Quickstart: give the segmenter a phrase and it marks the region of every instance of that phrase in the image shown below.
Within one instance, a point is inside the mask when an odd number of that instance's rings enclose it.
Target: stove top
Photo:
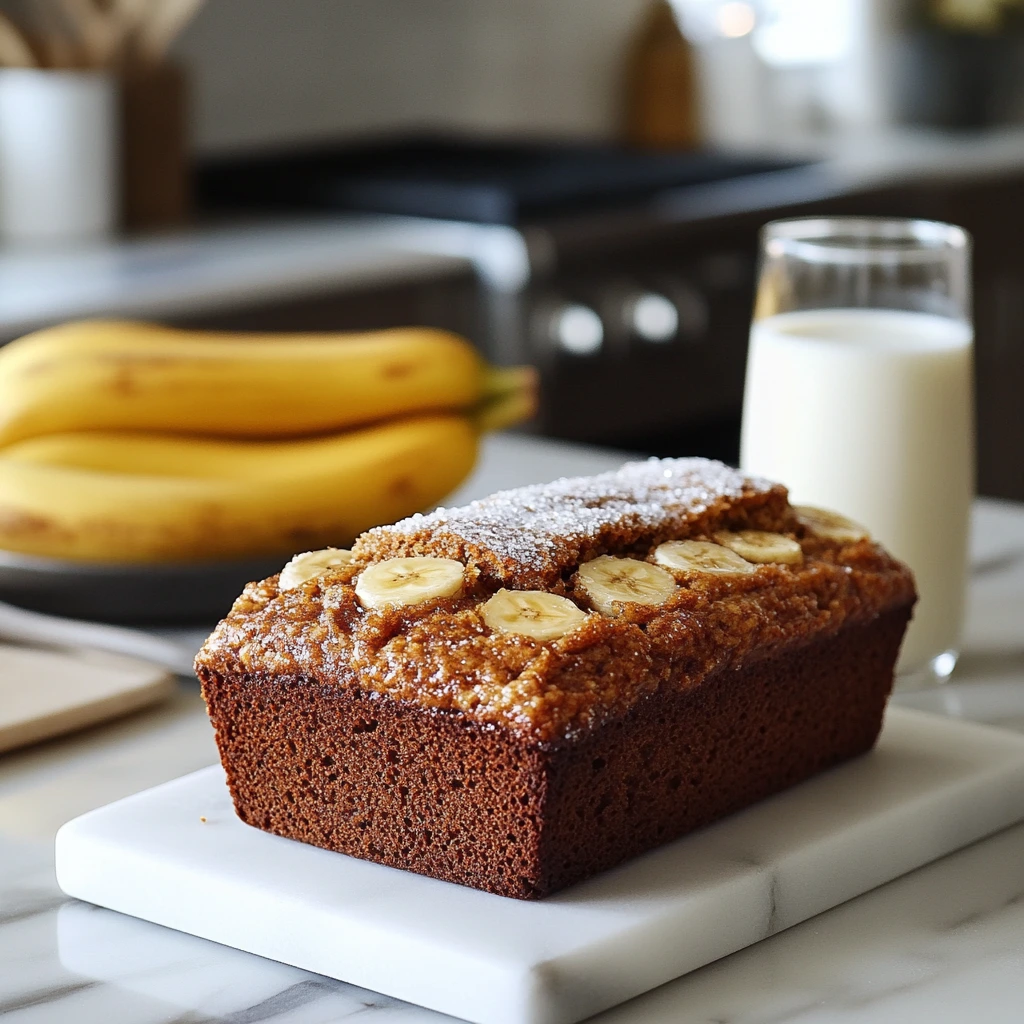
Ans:
[[[794,161],[730,155],[708,151],[661,152],[587,143],[499,141],[425,137],[357,145],[337,145],[204,161],[199,168],[197,184],[201,204],[208,209],[326,209],[409,215],[512,226],[569,214],[640,205],[663,191],[802,166]]]

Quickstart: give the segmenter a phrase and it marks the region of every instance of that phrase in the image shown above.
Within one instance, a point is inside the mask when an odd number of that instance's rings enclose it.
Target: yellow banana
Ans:
[[[181,435],[95,431],[44,435],[17,442],[0,451],[0,461],[89,470],[122,475],[217,480],[264,480],[270,477],[277,479],[289,473],[301,476],[325,460],[341,456],[368,428],[342,434],[281,441],[249,441]],[[402,421],[389,421],[389,425]]]
[[[76,430],[131,430],[267,438],[333,432],[352,426],[425,411],[470,410],[494,390],[506,388],[508,371],[490,371],[469,343],[455,334],[428,328],[404,328],[361,334],[255,335],[183,331],[144,323],[95,321],[66,324],[26,336],[0,349],[0,446],[33,436]],[[519,368],[521,386],[529,371]]]
[[[431,506],[460,484],[475,462],[478,433],[472,420],[460,415],[428,415],[404,418],[338,435],[284,442],[237,442],[190,438],[79,434],[24,442],[0,452],[0,549],[87,562],[143,562],[203,560],[288,553],[329,544],[346,547],[363,530]]]

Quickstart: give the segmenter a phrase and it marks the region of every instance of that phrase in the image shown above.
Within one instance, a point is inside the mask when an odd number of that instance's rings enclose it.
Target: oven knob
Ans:
[[[671,341],[677,334],[679,327],[679,312],[675,304],[664,295],[654,292],[644,292],[630,298],[625,305],[625,319],[627,327],[632,335],[644,341],[659,344]]]
[[[550,338],[555,344],[567,353],[578,356],[585,356],[597,353],[603,345],[605,332],[603,323],[599,315],[591,308],[585,305],[573,303],[567,303],[556,308],[552,313],[549,325]]]

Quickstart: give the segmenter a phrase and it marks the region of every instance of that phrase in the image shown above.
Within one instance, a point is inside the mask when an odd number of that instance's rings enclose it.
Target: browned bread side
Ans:
[[[261,674],[223,676],[203,668],[200,675],[238,814],[244,821],[266,831],[354,856],[515,898],[536,899],[612,867],[869,749],[877,738],[892,678],[892,669],[909,612],[906,607],[739,670],[721,669],[697,686],[667,689],[647,696],[625,716],[572,743],[534,744],[507,730],[489,728],[463,716],[434,712],[354,687],[324,687],[304,678]]]

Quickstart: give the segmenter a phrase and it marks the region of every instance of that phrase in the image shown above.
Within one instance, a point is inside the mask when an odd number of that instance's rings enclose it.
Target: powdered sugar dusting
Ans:
[[[541,582],[583,552],[594,551],[614,536],[620,544],[636,543],[639,539],[682,531],[690,523],[733,502],[782,491],[767,481],[748,477],[719,462],[702,459],[655,459],[627,464],[618,470],[591,477],[570,478],[501,492],[459,508],[441,509],[368,532],[355,544],[358,556],[378,557],[401,550],[414,550],[470,559],[502,580]]]

